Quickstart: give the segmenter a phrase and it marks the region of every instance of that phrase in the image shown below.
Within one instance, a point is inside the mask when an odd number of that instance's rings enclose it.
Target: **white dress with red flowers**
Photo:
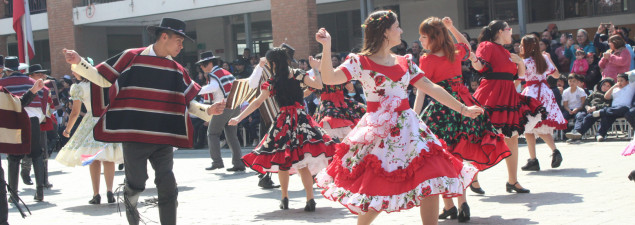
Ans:
[[[556,68],[549,60],[548,56],[544,55],[543,56],[547,63],[547,70],[540,75],[537,71],[535,60],[531,57],[523,60],[526,66],[525,79],[527,83],[525,88],[521,94],[525,96],[531,97],[539,100],[545,108],[547,112],[547,117],[535,125],[528,123],[525,128],[525,133],[542,134],[553,134],[554,129],[563,130],[567,128],[567,121],[562,114],[556,100],[553,92],[549,87],[547,83],[547,76],[548,76],[556,72]]]
[[[362,117],[357,125],[336,149],[336,154],[328,167],[317,175],[316,180],[319,187],[324,188],[322,194],[328,199],[339,202],[355,214],[367,212],[371,208],[376,211],[394,212],[418,206],[424,197],[441,194],[447,197],[457,196],[463,194],[463,190],[469,185],[478,170],[470,164],[462,162],[447,151],[444,142],[440,141],[417,116],[408,103],[407,86],[423,77],[423,72],[412,63],[410,54],[404,57],[398,56],[399,64],[389,67],[376,64],[365,56],[351,54],[339,68],[347,75],[348,79],[355,79],[362,83],[367,99],[367,113]]]

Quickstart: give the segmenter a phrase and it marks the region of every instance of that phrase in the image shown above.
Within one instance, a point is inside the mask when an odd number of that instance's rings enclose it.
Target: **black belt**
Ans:
[[[514,80],[514,75],[510,73],[496,72],[492,72],[494,73],[488,73],[484,75],[484,79],[491,80]]]

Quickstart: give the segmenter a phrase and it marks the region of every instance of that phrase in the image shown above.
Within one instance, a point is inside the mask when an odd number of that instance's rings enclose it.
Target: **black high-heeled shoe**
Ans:
[[[108,203],[115,203],[116,200],[115,199],[113,192],[109,191],[107,193],[107,197]]]
[[[315,203],[314,199],[310,199],[312,200],[307,201],[306,206],[305,205],[304,211],[310,212],[314,212],[315,211],[316,201]]]
[[[483,195],[484,193],[485,195],[485,191],[480,187],[477,188],[473,186],[474,183],[478,183],[478,180],[474,180],[470,185],[470,190],[475,193]]]
[[[438,219],[447,219],[448,215],[450,218],[451,219],[456,219],[457,217],[457,209],[454,205],[453,207],[447,210],[444,208],[443,207],[443,212],[438,217]]]
[[[100,204],[101,200],[101,198],[99,194],[95,195],[89,202],[89,204]]]
[[[458,211],[458,222],[466,222],[470,220],[470,209],[467,203],[466,202],[462,204]]]
[[[513,184],[506,183],[506,191],[509,193],[513,193],[511,192],[516,191],[518,193],[530,193],[530,191],[529,189],[521,188],[517,188],[515,185],[519,183],[517,182]]]
[[[288,207],[289,201],[287,197],[286,197],[282,199],[280,205],[280,209],[286,210],[290,208]]]

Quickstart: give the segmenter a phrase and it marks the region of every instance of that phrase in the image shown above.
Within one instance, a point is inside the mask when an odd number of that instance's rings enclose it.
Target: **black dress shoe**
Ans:
[[[443,212],[438,217],[438,219],[447,219],[448,215],[450,218],[451,219],[456,219],[457,217],[457,208],[455,207],[453,207],[447,210],[444,208],[443,207]]]
[[[286,197],[282,199],[279,208],[280,206],[280,209],[286,210],[290,208],[288,207],[289,201],[287,197]]]
[[[635,181],[635,170],[631,171],[631,172],[628,177],[630,179],[628,180]]]
[[[551,167],[554,168],[558,168],[563,160],[562,156],[559,150],[558,151],[557,149],[553,151],[552,158]]]
[[[206,169],[204,170],[213,170],[217,169],[224,168],[224,165],[214,165],[213,163],[211,167],[204,168]]]
[[[259,181],[258,186],[264,189],[268,189],[279,188],[280,186],[281,185],[276,185],[271,179],[270,175],[266,174],[267,175],[262,176],[260,180]]]
[[[247,169],[244,167],[231,167],[233,168],[228,168],[227,171],[232,172],[244,171]]]
[[[107,193],[107,197],[108,203],[115,203],[116,201],[115,197],[114,196],[113,192],[109,191]]]
[[[101,198],[99,194],[98,194],[94,196],[93,197],[89,202],[89,204],[100,204],[101,200]]]
[[[124,164],[123,163],[118,165],[118,170],[120,171],[124,169]]]
[[[32,185],[34,184],[31,179],[30,176],[30,174],[26,173],[23,172],[27,170],[23,170],[22,172],[21,170],[21,177],[24,183],[24,184],[28,185]]]
[[[458,222],[466,222],[470,220],[470,209],[467,203],[463,203],[458,211]]]
[[[38,203],[39,202],[43,201],[43,191],[44,187],[37,187],[36,189],[36,193],[34,197],[34,201],[35,199]]]
[[[50,189],[54,186],[52,184],[47,182],[47,184],[45,186],[46,189]]]
[[[537,159],[529,159],[528,158],[527,163],[525,166],[521,167],[521,170],[526,171],[540,171],[540,168],[539,163]]]
[[[519,183],[517,182],[512,185],[513,184],[506,183],[506,191],[510,193],[513,193],[511,192],[516,191],[518,193],[530,193],[530,191],[529,189],[521,188],[517,188],[515,185]]]
[[[478,180],[474,180],[470,185],[470,190],[475,193],[483,195],[484,193],[485,195],[485,191],[480,187],[477,188],[473,186],[474,183],[478,183]]]
[[[314,212],[316,208],[315,205],[316,207],[316,201],[315,203],[314,199],[310,199],[312,200],[307,201],[306,205],[304,209],[304,211],[310,212]]]

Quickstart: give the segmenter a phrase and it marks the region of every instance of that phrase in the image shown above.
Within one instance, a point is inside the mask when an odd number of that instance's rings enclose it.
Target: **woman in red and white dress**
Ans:
[[[446,150],[445,143],[437,138],[409,106],[407,87],[411,84],[450,108],[472,119],[484,112],[477,106],[465,106],[450,95],[441,87],[429,81],[412,60],[411,55],[397,56],[389,50],[401,42],[401,29],[396,14],[390,11],[378,11],[371,14],[365,21],[365,31],[364,46],[360,54],[350,54],[343,64],[333,70],[330,60],[322,60],[320,68],[324,84],[329,85],[341,84],[353,79],[361,82],[367,101],[367,112],[355,127],[337,147],[336,154],[326,170],[317,175],[316,180],[319,187],[324,188],[322,193],[327,199],[339,202],[353,213],[358,215],[358,224],[370,224],[381,211],[394,212],[419,206],[423,224],[436,224],[439,204],[438,195],[443,195],[447,197],[462,195],[464,189],[469,185],[478,169],[468,163],[464,163]],[[323,27],[316,35],[316,40],[323,45],[323,58],[331,58],[331,37]]]
[[[547,83],[547,76],[551,75],[557,79],[560,75],[549,57],[548,53],[542,53],[539,46],[540,40],[533,35],[527,35],[522,38],[520,53],[524,61],[526,68],[525,76],[526,86],[521,94],[525,96],[531,97],[539,100],[546,109],[548,114],[547,118],[543,120],[533,127],[526,127],[524,134],[527,142],[530,158],[525,166],[520,168],[524,171],[539,171],[540,167],[536,155],[536,135],[543,139],[553,152],[552,157],[551,167],[555,168],[559,167],[563,159],[561,153],[556,147],[553,136],[554,129],[562,130],[567,128],[567,121],[563,116],[557,103],[552,90],[549,87]]]
[[[527,193],[531,191],[522,187],[517,179],[518,155],[518,136],[523,134],[526,127],[533,127],[546,117],[546,112],[540,101],[530,97],[522,95],[516,91],[516,87],[520,82],[517,77],[522,77],[525,72],[524,61],[517,54],[512,54],[503,47],[504,44],[511,44],[511,29],[505,21],[495,20],[482,29],[479,39],[480,43],[476,52],[476,56],[471,55],[472,66],[484,75],[483,80],[473,96],[484,108],[494,126],[506,137],[505,141],[510,150],[512,155],[506,158],[508,177],[506,188],[507,192]]]

